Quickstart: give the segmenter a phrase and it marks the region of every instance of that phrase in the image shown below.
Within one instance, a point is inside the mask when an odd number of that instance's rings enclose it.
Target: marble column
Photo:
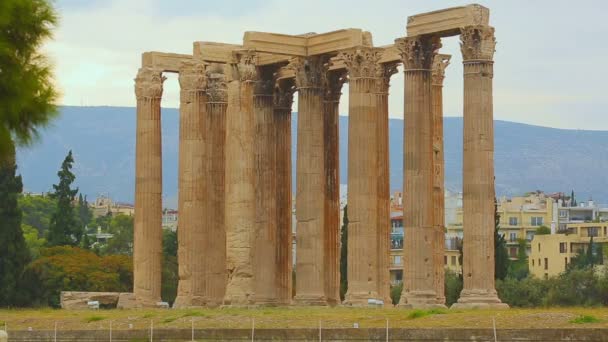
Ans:
[[[296,217],[297,221],[296,240],[296,294],[294,298],[295,303],[302,305],[328,305],[328,299],[325,290],[325,266],[327,252],[324,243],[325,205],[324,196],[326,192],[325,137],[325,126],[323,102],[324,96],[324,80],[327,69],[327,59],[321,56],[306,58],[293,58],[288,67],[294,70],[298,97],[297,167]]]
[[[494,178],[494,152],[492,80],[493,76],[493,56],[495,49],[494,28],[486,26],[472,26],[461,29],[461,51],[463,56],[464,74],[464,90],[463,177],[463,288],[459,300],[453,307],[460,308],[478,307],[483,308],[508,308],[507,304],[502,303],[498,297],[495,288],[494,269],[494,201],[495,197]]]
[[[206,67],[206,128],[205,132],[206,142],[205,146],[207,162],[206,172],[207,182],[206,208],[207,230],[207,238],[204,244],[205,248],[204,272],[206,288],[205,287],[206,306],[216,306],[221,305],[225,294],[227,277],[226,262],[226,227],[224,223],[225,219],[225,170],[226,156],[225,152],[226,134],[227,86],[225,66],[220,64],[212,64]]]
[[[325,143],[324,147],[325,173],[324,220],[324,249],[326,253],[325,272],[325,290],[328,304],[333,306],[340,303],[340,269],[339,265],[340,253],[340,209],[339,150],[339,103],[342,86],[346,80],[345,72],[341,71],[328,72],[326,78],[324,102],[324,131]]]
[[[437,302],[435,271],[436,230],[433,224],[433,146],[432,126],[433,122],[431,96],[431,70],[433,59],[440,46],[439,37],[416,36],[397,39],[395,43],[401,54],[404,66],[405,78],[404,167],[404,286],[399,305],[405,307],[427,307],[444,306]]]
[[[433,121],[432,125],[433,147],[433,167],[434,171],[433,186],[433,200],[434,208],[433,225],[436,231],[436,243],[434,264],[435,272],[435,287],[438,303],[445,304],[445,267],[444,263],[445,249],[445,215],[444,180],[444,151],[443,128],[443,97],[442,97],[445,68],[449,65],[450,55],[437,54],[434,59],[432,69],[432,115]]]
[[[274,97],[274,127],[275,141],[273,145],[276,156],[275,162],[276,194],[276,221],[277,225],[276,232],[276,272],[277,304],[284,305],[291,303],[292,295],[292,199],[291,121],[294,85],[292,80],[281,80],[275,82]]]
[[[386,189],[388,178],[388,140],[388,117],[384,118],[386,106],[387,95],[382,78],[384,67],[378,63],[382,55],[382,49],[360,47],[344,51],[339,55],[346,65],[349,76],[349,110],[348,203],[349,225],[348,254],[348,289],[344,301],[346,305],[368,305],[368,299],[378,299],[385,300],[389,298],[387,285],[389,252],[388,248],[390,217],[386,207],[390,190]]]
[[[254,262],[255,292],[255,303],[262,305],[277,305],[277,286],[276,282],[277,274],[276,256],[277,252],[277,204],[276,200],[277,188],[275,173],[276,161],[275,144],[276,140],[275,131],[273,94],[274,90],[274,81],[273,77],[274,67],[261,67],[260,72],[260,78],[254,89],[254,119],[255,133],[254,137],[255,169],[255,204],[256,208]]]
[[[201,62],[189,61],[183,63],[179,71],[180,95],[180,122],[179,147],[178,192],[179,228],[177,232],[178,236],[178,270],[179,278],[177,296],[174,303],[174,307],[179,308],[205,305],[205,282],[203,261],[208,250],[204,246],[207,237],[205,233],[209,223],[206,217],[205,203],[208,178],[205,173],[206,164],[205,137],[206,121],[205,104],[206,100],[204,91],[205,83],[204,66]]]
[[[258,77],[255,54],[247,52],[235,53],[234,59],[230,64],[230,80],[227,85],[226,134],[225,152],[226,156],[225,167],[225,203],[226,251],[227,285],[223,304],[236,306],[253,304],[255,300],[254,258],[253,247],[255,240],[256,205],[255,180],[255,148],[254,144],[255,132],[254,97],[254,90]]]
[[[162,161],[161,138],[161,101],[164,78],[161,71],[150,68],[141,68],[135,80],[135,90],[137,101],[136,158],[135,210],[134,227],[134,250],[133,254],[134,272],[134,283],[133,290],[138,306],[151,307],[156,306],[161,299],[161,267],[162,245]]]

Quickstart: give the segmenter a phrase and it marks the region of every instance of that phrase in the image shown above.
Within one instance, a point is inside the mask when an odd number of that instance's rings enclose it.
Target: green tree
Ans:
[[[92,221],[93,217],[92,212],[88,205],[88,203],[86,199],[86,195],[84,198],[81,193],[79,194],[77,207],[76,208],[79,224],[82,228],[84,231],[84,227],[88,226]]]
[[[494,212],[495,228],[494,240],[495,248],[495,279],[504,279],[507,275],[509,267],[509,259],[507,250],[505,237],[499,233],[500,227],[500,216],[497,209],[497,202],[495,198],[495,214]]]
[[[117,254],[132,255],[133,243],[133,217],[123,214],[119,214],[110,218],[110,219],[108,232],[114,236],[108,240],[106,246],[101,247],[102,254],[106,255]],[[164,235],[162,239],[165,239]]]
[[[511,262],[508,275],[506,276],[520,280],[526,278],[529,274],[529,269],[527,253],[526,254],[527,246],[527,240],[523,239],[518,239],[518,248],[517,259],[515,262]]]
[[[42,44],[51,37],[51,32],[57,21],[57,15],[50,2],[46,0],[1,0],[0,5],[0,71],[1,75],[0,80],[0,160],[14,160],[15,145],[26,145],[32,142],[38,135],[38,127],[45,126],[56,114],[56,102],[58,95],[54,88],[51,69],[44,56],[40,53]]]
[[[171,304],[173,303],[177,295],[178,277],[178,270],[177,249],[178,245],[177,240],[177,233],[167,229],[163,231],[163,248],[162,271],[162,277],[161,296],[163,300]]]
[[[51,197],[57,200],[57,208],[51,219],[48,235],[48,242],[50,246],[70,245],[75,246],[79,245],[83,230],[79,225],[75,216],[73,203],[75,196],[78,192],[78,188],[72,190],[71,186],[75,179],[75,175],[71,171],[74,160],[70,150],[62,164],[61,169],[58,173],[59,179],[59,184],[53,186],[54,192]]]
[[[348,259],[347,261],[348,253],[348,222],[347,204],[344,209],[343,223],[341,229],[341,238],[340,261],[340,297],[343,302],[348,288],[348,280],[347,273]]]
[[[14,159],[7,158],[0,161],[0,306],[8,306],[16,304],[20,289],[19,282],[21,275],[30,258],[29,251],[26,245],[21,226],[21,218],[22,214],[18,204],[18,199],[19,195],[22,191],[22,183],[21,176],[16,176],[16,171],[17,167]]]
[[[448,307],[457,302],[463,288],[463,281],[462,276],[453,271],[445,269],[445,288],[446,304]]]
[[[22,210],[23,217],[22,218],[22,223],[29,225],[37,229],[40,236],[44,236],[47,234],[50,224],[51,218],[56,209],[57,202],[49,196],[42,196],[24,195],[19,198],[19,205]]]
[[[21,227],[23,232],[24,238],[32,259],[34,260],[38,258],[40,254],[40,249],[46,245],[46,239],[42,238],[39,233],[37,229],[29,225],[22,223]]]
[[[549,235],[551,234],[551,230],[549,227],[542,225],[536,229],[535,234],[536,235]]]

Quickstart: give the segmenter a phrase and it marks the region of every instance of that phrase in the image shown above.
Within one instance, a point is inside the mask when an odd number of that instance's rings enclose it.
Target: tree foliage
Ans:
[[[547,235],[551,234],[551,230],[549,227],[542,225],[538,227],[535,232],[535,235]]]
[[[523,239],[518,239],[518,247],[517,260],[510,263],[509,269],[507,277],[513,278],[517,280],[521,280],[525,278],[529,275],[529,269],[527,251],[527,240]]]
[[[76,247],[66,246],[60,246],[42,249],[40,258],[28,265],[24,274],[25,283],[31,300],[30,305],[42,305],[59,306],[59,296],[61,291],[75,291],[128,292],[132,290],[133,276],[132,258],[125,256],[117,255],[101,257],[91,252]]]
[[[34,227],[38,231],[41,236],[46,235],[50,225],[51,218],[56,209],[56,201],[49,196],[44,196],[24,195],[19,198],[19,204],[23,214],[22,223]]]
[[[61,168],[58,173],[59,183],[53,185],[54,191],[51,195],[57,202],[57,206],[53,215],[52,215],[47,239],[50,246],[70,245],[75,246],[79,245],[83,230],[79,225],[76,217],[74,213],[74,208],[73,201],[79,189],[72,189],[71,186],[75,179],[75,175],[71,171],[74,161],[71,150],[61,164]]]
[[[347,270],[348,262],[347,258],[348,254],[348,217],[347,204],[344,209],[343,223],[341,229],[341,236],[340,259],[340,297],[343,302],[348,288],[348,279]]]
[[[446,304],[448,307],[457,302],[463,288],[463,281],[462,277],[458,274],[450,270],[445,270],[445,288]]]
[[[58,95],[54,87],[51,69],[44,56],[40,53],[42,44],[51,37],[51,32],[57,22],[57,15],[49,0],[1,0],[0,6],[0,160],[8,158],[14,153],[15,144],[24,145],[31,143],[38,135],[38,127],[46,125],[56,114],[56,102]]]
[[[18,198],[22,190],[22,183],[21,176],[16,176],[16,171],[17,167],[14,159],[8,158],[0,162],[0,306],[7,306],[14,305],[19,295],[20,289],[19,280],[24,269],[30,258],[29,251],[26,245],[21,227],[21,220],[22,214],[18,204]]]
[[[40,250],[46,245],[46,239],[40,236],[38,230],[31,226],[26,224],[21,224],[22,229],[24,238],[31,257],[34,260],[38,258],[40,254]]]
[[[510,262],[507,250],[505,237],[499,233],[500,227],[500,216],[497,209],[497,202],[495,198],[495,214],[494,212],[495,228],[494,240],[495,250],[495,279],[504,279],[507,275],[509,267],[509,262]]]
[[[115,254],[132,255],[133,245],[133,217],[123,214],[119,214],[114,216],[109,216],[108,232],[114,236],[109,239],[106,245],[100,247],[101,253],[105,255]]]

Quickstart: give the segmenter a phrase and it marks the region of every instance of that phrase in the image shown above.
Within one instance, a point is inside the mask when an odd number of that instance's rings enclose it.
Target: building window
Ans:
[[[512,226],[517,226],[518,222],[518,221],[517,217],[509,217],[509,225]]]
[[[559,213],[559,217],[561,218],[565,218],[569,215],[567,215],[567,210],[560,210]]]
[[[566,256],[564,259],[565,264],[564,262],[565,269],[567,269],[568,263],[568,259]]]
[[[560,243],[559,247],[560,253],[567,253],[567,243],[563,242],[561,243]]]
[[[451,256],[451,265],[455,266],[456,264],[456,256]]]
[[[598,237],[599,229],[599,227],[590,227],[587,229],[588,237]]]
[[[517,239],[517,233],[515,232],[510,232],[509,234],[509,238],[510,242],[515,242]]]
[[[547,270],[548,270],[548,258],[544,258],[544,269]]]
[[[517,256],[517,249],[516,247],[513,247],[509,248],[509,256],[512,258],[516,258]]]
[[[532,259],[532,264],[533,268],[535,265],[535,261],[536,260]]]
[[[447,265],[447,256],[444,256],[444,265]]]
[[[539,226],[543,225],[543,217],[531,217],[531,225],[534,226]]]
[[[393,256],[393,264],[396,265],[402,265],[402,256]]]
[[[538,252],[542,251],[541,250],[541,245],[542,244],[538,243]]]

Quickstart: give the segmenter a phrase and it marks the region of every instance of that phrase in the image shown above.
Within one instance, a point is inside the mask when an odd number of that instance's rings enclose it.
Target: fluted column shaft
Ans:
[[[224,305],[244,305],[253,304],[255,292],[253,258],[253,246],[255,242],[256,203],[255,182],[255,148],[254,144],[255,126],[254,106],[253,102],[254,88],[257,81],[257,72],[252,56],[243,55],[231,64],[232,74],[227,86],[228,98],[226,113],[226,141],[225,150],[226,154],[225,193],[226,199],[225,214],[227,285],[224,300]]]
[[[207,241],[205,232],[209,223],[206,217],[205,203],[208,179],[205,173],[206,163],[207,165],[205,146],[206,115],[205,106],[206,99],[204,91],[204,67],[201,63],[187,62],[181,66],[179,75],[180,87],[180,119],[178,185],[178,209],[180,216],[178,235],[178,269],[179,279],[177,296],[173,307],[205,306],[205,299],[204,254],[210,251],[203,246]]]
[[[434,264],[435,274],[435,288],[438,303],[445,304],[445,269],[444,265],[445,247],[445,215],[444,182],[444,150],[443,127],[443,97],[442,97],[445,69],[449,63],[450,56],[437,54],[434,59],[432,70],[432,107],[433,111],[432,115],[433,119],[432,127],[433,145],[433,167],[434,171],[433,188],[433,198],[434,208],[433,225],[436,231],[436,243]]]
[[[276,195],[275,201],[276,205],[277,224],[276,233],[276,272],[277,304],[291,304],[292,294],[292,211],[291,140],[291,122],[293,90],[291,81],[281,81],[275,86],[274,103],[274,125],[276,141],[273,145],[276,155],[275,163]]]
[[[405,195],[404,212],[404,285],[400,305],[408,307],[419,307],[438,306],[437,300],[434,265],[436,242],[436,231],[433,225],[433,143],[432,128],[433,120],[431,98],[431,63],[440,45],[438,39],[431,37],[407,37],[395,41],[402,54],[405,76],[405,90],[404,175]]]
[[[206,200],[207,238],[204,245],[206,250],[205,255],[204,272],[206,288],[204,292],[207,306],[216,306],[222,304],[226,289],[227,272],[226,267],[226,227],[224,223],[225,219],[225,168],[226,156],[225,152],[226,136],[227,87],[225,72],[223,66],[214,64],[207,67],[206,74],[206,147],[207,166],[206,171],[207,183],[207,193]]]
[[[325,177],[326,182],[324,204],[324,249],[326,253],[325,272],[325,288],[328,304],[335,305],[340,303],[340,273],[339,262],[340,242],[339,238],[340,232],[340,208],[339,152],[339,103],[342,86],[345,80],[344,72],[333,72],[327,74],[324,101],[324,131],[325,143],[324,147]]]
[[[164,78],[159,70],[148,68],[141,68],[135,80],[135,89],[137,100],[136,157],[135,212],[134,225],[134,285],[133,290],[138,305],[151,307],[156,305],[161,299],[161,267],[162,245],[162,161],[161,138],[161,101]]]
[[[494,201],[495,197],[494,180],[494,168],[493,101],[492,97],[493,57],[495,46],[494,29],[486,26],[471,26],[461,30],[461,46],[464,68],[464,105],[463,162],[463,278],[464,282],[462,291],[456,307],[495,307],[504,308],[509,306],[500,302],[495,289],[494,266]]]
[[[254,138],[255,158],[256,197],[255,201],[256,209],[254,264],[256,304],[272,305],[277,303],[277,286],[276,282],[277,272],[276,256],[277,252],[277,215],[276,211],[277,205],[276,200],[277,188],[275,172],[276,162],[276,155],[274,145],[276,143],[273,101],[273,86],[271,70],[264,70],[254,90],[254,116],[255,134]]]
[[[325,60],[320,57],[307,58],[295,58],[290,65],[296,72],[296,84],[298,91],[298,123],[296,175],[297,179],[296,208],[297,229],[296,242],[297,257],[296,262],[296,295],[294,299],[296,303],[304,305],[328,305],[325,290],[325,284],[326,280],[324,266],[326,259],[326,253],[324,246],[325,203],[323,197],[326,192],[325,150],[325,126],[323,102],[324,91],[322,81],[326,71]]]

